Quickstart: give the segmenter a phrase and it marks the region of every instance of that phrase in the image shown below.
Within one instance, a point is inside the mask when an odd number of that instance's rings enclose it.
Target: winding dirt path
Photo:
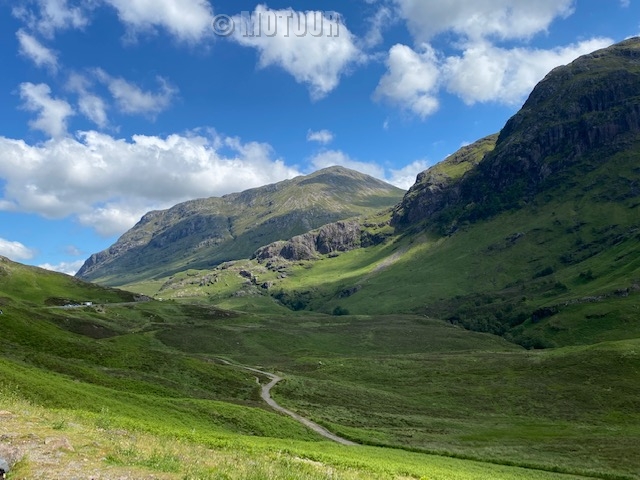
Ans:
[[[217,359],[227,365],[239,368],[268,377],[271,381],[265,385],[260,383],[259,378],[256,377],[256,381],[261,387],[261,398],[273,409],[291,417],[300,423],[324,437],[335,442],[345,445],[353,446],[358,444],[334,434],[318,424],[298,414],[279,405],[271,396],[271,389],[278,383],[284,379],[275,374],[250,367],[239,364],[232,363],[223,359]]]

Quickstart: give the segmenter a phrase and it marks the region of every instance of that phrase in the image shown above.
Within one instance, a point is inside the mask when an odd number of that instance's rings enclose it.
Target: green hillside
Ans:
[[[533,454],[519,459],[516,450],[486,452],[456,448],[444,441],[435,448],[424,442],[410,442],[385,432],[395,420],[391,418],[375,427],[356,427],[343,419],[347,408],[352,422],[361,417],[357,405],[362,394],[370,397],[371,411],[382,412],[391,397],[380,388],[362,376],[358,381],[332,374],[335,384],[325,393],[344,395],[340,403],[317,397],[317,387],[299,389],[300,382],[321,382],[320,369],[337,367],[349,361],[352,376],[369,363],[406,365],[409,371],[424,365],[411,364],[417,351],[437,362],[451,354],[470,359],[469,348],[477,355],[518,355],[518,348],[493,336],[473,333],[438,322],[414,318],[343,318],[338,324],[333,316],[274,317],[239,314],[204,306],[154,301],[123,303],[116,295],[107,303],[64,309],[45,305],[52,294],[66,298],[112,295],[115,291],[86,285],[68,277],[4,261],[0,292],[13,300],[0,319],[0,433],[3,439],[0,456],[12,462],[11,479],[72,478],[74,474],[145,478],[282,478],[431,478],[444,480],[493,478],[558,480],[581,477],[556,473],[563,472],[593,475],[608,469],[609,457],[619,455],[617,450],[579,467],[575,463],[560,467],[555,462]],[[286,373],[287,379],[277,399],[323,422],[332,429],[361,442],[425,450],[438,455],[378,447],[345,447],[329,444],[293,420],[268,410],[260,399],[254,375],[219,361],[224,357]],[[330,421],[320,417],[309,407],[298,407],[300,394],[311,395],[314,403],[324,402]],[[397,413],[415,422],[423,413],[411,412],[411,396],[397,406]],[[613,469],[610,478],[627,478],[628,462]],[[416,330],[420,335],[407,337],[407,332]],[[478,385],[470,383],[470,393]]]

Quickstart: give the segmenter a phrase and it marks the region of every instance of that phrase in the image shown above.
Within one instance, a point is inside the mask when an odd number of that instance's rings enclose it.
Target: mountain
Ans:
[[[231,285],[233,275],[260,281],[236,281],[239,298],[270,296],[291,309],[360,314],[418,313],[476,330],[497,334],[528,347],[578,344],[639,337],[635,306],[640,298],[640,39],[635,38],[582,57],[567,66],[557,68],[536,86],[521,110],[507,122],[501,133],[476,141],[418,176],[417,181],[390,214],[355,222],[336,223],[256,250],[253,261],[224,271],[224,284]],[[220,290],[216,283],[208,286],[196,277],[167,284],[163,296],[179,295],[186,282],[193,297],[200,291],[214,299]],[[246,306],[259,303],[229,299],[225,304]]]
[[[8,450],[15,478],[62,478],[58,462],[65,462],[72,474],[135,478],[156,476],[254,478],[424,478],[558,479],[567,478],[638,479],[640,432],[640,356],[640,125],[640,40],[634,39],[589,55],[550,73],[501,132],[470,145],[418,176],[416,183],[394,207],[376,211],[380,196],[360,198],[361,206],[366,216],[336,221],[251,250],[247,257],[200,271],[188,270],[132,287],[176,301],[131,302],[131,294],[0,259],[0,414],[4,434],[0,457]],[[146,278],[181,266],[172,244],[196,245],[212,231],[201,227],[233,218],[234,232],[268,232],[269,219],[301,218],[309,194],[331,214],[330,202],[353,205],[360,188],[347,189],[360,174],[335,169],[272,186],[219,199],[195,201],[150,215],[119,246],[140,241],[140,261],[147,261]],[[328,444],[289,418],[266,409],[260,391],[274,376],[267,371],[287,379],[274,387],[277,403],[362,446],[355,448]],[[173,256],[168,265],[147,254],[154,249]],[[76,308],[49,308],[89,300],[98,304]],[[186,258],[197,266],[205,247]],[[263,237],[237,244],[248,251]]]
[[[307,175],[266,186],[224,196],[185,202],[165,211],[155,211],[147,214],[111,247],[90,257],[76,275],[80,278],[110,285],[121,285],[144,279],[159,277],[187,269],[209,268],[226,261],[248,257],[260,246],[300,234],[328,223],[370,213],[395,205],[402,197],[404,191],[372,177],[341,167],[332,167]]]
[[[633,317],[640,290],[640,39],[635,38],[582,57],[571,64],[554,70],[535,88],[521,110],[509,120],[498,136],[482,139],[418,176],[417,182],[393,211],[392,222],[396,233],[384,246],[372,248],[368,266],[363,268],[365,254],[326,259],[321,266],[307,268],[272,285],[273,292],[283,290],[299,307],[330,312],[339,307],[352,313],[413,312],[447,320],[477,330],[500,334],[527,346],[585,343],[618,338],[635,338],[640,331]],[[333,282],[314,283],[303,279],[318,276],[314,269],[322,269],[323,279],[332,278]]]
[[[566,190],[576,185],[576,179],[600,167],[615,154],[631,150],[640,128],[640,40],[635,38],[579,58],[570,65],[556,68],[537,85],[520,111],[502,129],[493,149],[491,137],[472,149],[478,156],[486,153],[480,162],[465,175],[443,183],[433,179],[439,167],[423,173],[404,199],[394,218],[396,224],[400,225],[427,219],[445,222],[484,219],[508,209],[528,204],[543,191],[559,187]],[[631,179],[630,183],[616,186],[634,195],[637,190],[636,179]],[[467,157],[469,152],[463,149],[457,156]]]

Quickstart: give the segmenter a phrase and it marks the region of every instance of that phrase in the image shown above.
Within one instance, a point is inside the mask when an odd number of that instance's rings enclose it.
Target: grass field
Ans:
[[[42,442],[27,442],[29,438],[65,437],[75,448],[59,455],[62,463],[88,457],[96,471],[137,471],[142,477],[160,472],[168,478],[348,478],[432,478],[436,479],[515,478],[566,478],[558,473],[600,478],[633,478],[638,468],[638,364],[636,341],[532,352],[492,335],[474,332],[422,316],[338,316],[311,314],[263,315],[227,312],[211,306],[176,303],[172,301],[104,304],[72,309],[27,305],[16,301],[6,309],[0,323],[0,410],[11,413],[10,421],[3,418],[2,432],[12,445],[28,444],[37,451]],[[287,378],[273,393],[279,402],[366,446],[349,449],[327,443],[294,421],[264,408],[253,375],[217,361],[225,358],[278,372]],[[43,466],[42,454],[23,455],[12,478],[47,478],[37,473]],[[207,450],[214,461],[198,461],[198,453]]]
[[[414,316],[304,316],[242,317],[215,325],[175,326],[157,334],[159,339],[177,348],[202,355],[220,355],[288,374],[284,383],[275,389],[275,398],[284,405],[306,415],[343,436],[362,443],[404,448],[590,475],[632,477],[640,470],[640,341],[632,340],[530,352],[492,335],[476,333],[438,321]]]
[[[501,480],[577,480],[584,477],[415,453],[392,449],[361,446],[343,447],[327,442],[307,442],[235,435],[224,436],[215,430],[204,426],[199,431],[170,428],[160,421],[152,428],[141,429],[128,418],[112,413],[106,418],[105,413],[95,414],[74,410],[43,408],[25,400],[10,389],[4,388],[0,391],[0,434],[4,435],[0,451],[15,464],[9,478],[21,480],[83,478],[90,474],[91,478],[220,479],[327,479],[332,478],[355,479],[394,479],[477,480],[489,478]]]

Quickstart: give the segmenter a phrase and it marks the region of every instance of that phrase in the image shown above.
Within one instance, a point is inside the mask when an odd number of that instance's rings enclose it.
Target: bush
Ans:
[[[336,306],[333,311],[332,314],[336,316],[340,316],[349,315],[349,313],[348,309],[345,308],[340,306]]]

